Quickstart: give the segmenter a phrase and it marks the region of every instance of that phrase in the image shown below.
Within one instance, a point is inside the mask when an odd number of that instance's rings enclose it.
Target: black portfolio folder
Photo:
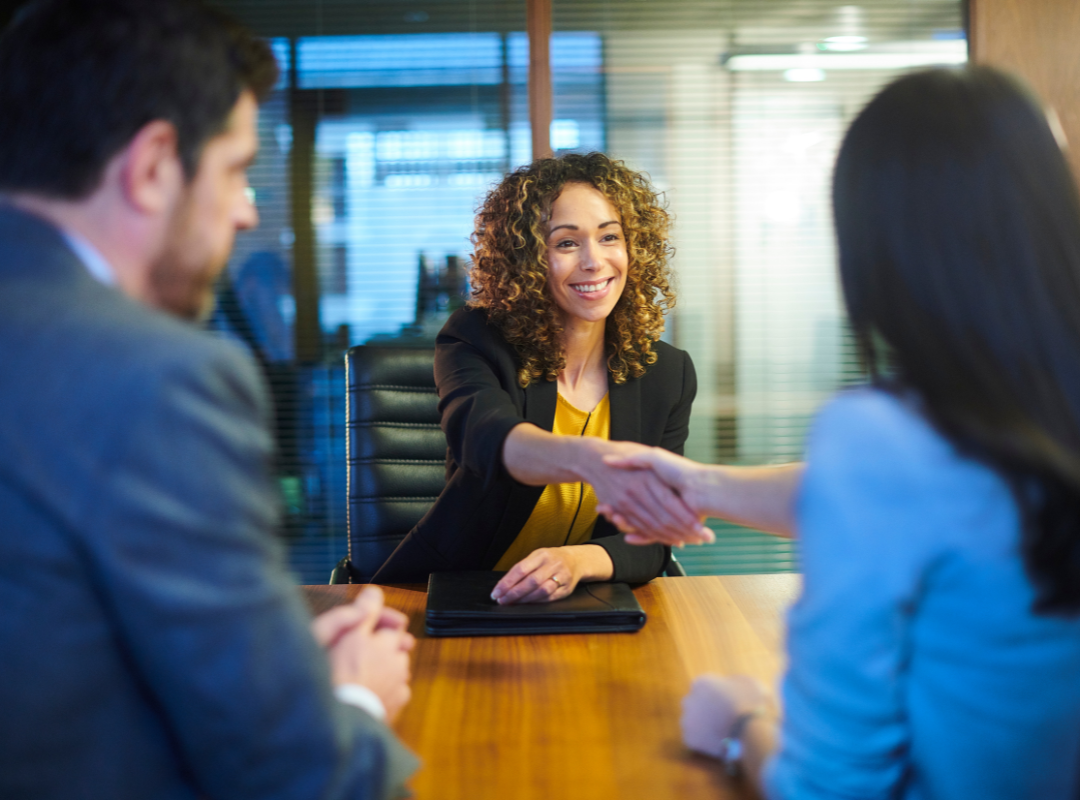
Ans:
[[[429,578],[426,614],[426,633],[432,636],[468,636],[637,631],[645,624],[646,616],[629,587],[623,583],[580,583],[570,596],[550,603],[498,605],[489,595],[505,573],[482,571],[432,573]]]

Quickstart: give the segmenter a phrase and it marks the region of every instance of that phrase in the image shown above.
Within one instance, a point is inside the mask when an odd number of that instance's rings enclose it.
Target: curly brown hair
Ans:
[[[560,337],[563,331],[561,311],[548,289],[547,226],[553,204],[567,183],[582,183],[596,187],[618,211],[627,246],[628,264],[626,287],[606,321],[605,334],[608,370],[617,385],[644,374],[646,366],[657,361],[652,346],[664,330],[663,313],[675,305],[668,262],[674,250],[667,239],[672,220],[646,177],[600,152],[540,159],[509,174],[487,196],[476,217],[470,278],[472,290],[471,306],[487,309],[489,319],[515,348],[522,362],[517,377],[522,388],[541,378],[554,381],[566,365]]]

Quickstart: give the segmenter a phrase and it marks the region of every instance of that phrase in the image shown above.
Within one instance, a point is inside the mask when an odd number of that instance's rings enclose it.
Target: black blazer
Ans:
[[[447,484],[439,498],[374,576],[373,582],[387,583],[425,580],[432,571],[492,569],[523,528],[545,487],[520,484],[505,470],[502,460],[503,443],[512,428],[525,421],[551,432],[557,403],[557,382],[542,380],[522,390],[517,381],[519,357],[482,309],[461,309],[451,316],[436,340],[435,372],[442,426],[448,440]],[[696,391],[696,377],[689,354],[659,341],[653,346],[659,357],[643,376],[620,385],[609,382],[612,439],[659,446],[681,454],[687,437],[691,407]],[[642,546],[630,545],[607,519],[598,517],[590,542],[605,548],[614,563],[614,581],[644,582],[660,574],[667,564],[670,550],[660,545]]]

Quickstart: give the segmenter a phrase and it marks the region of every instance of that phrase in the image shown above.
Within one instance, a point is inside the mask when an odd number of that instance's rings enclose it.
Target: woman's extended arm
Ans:
[[[611,466],[629,470],[650,469],[681,498],[697,515],[717,517],[785,537],[795,537],[794,503],[805,465],[797,463],[774,466],[748,467],[701,464],[658,448],[640,447],[630,456],[606,456],[605,461]],[[664,540],[645,529],[640,529],[616,508],[604,505],[598,509],[629,534],[626,539],[640,544],[661,541],[671,544],[689,540]]]

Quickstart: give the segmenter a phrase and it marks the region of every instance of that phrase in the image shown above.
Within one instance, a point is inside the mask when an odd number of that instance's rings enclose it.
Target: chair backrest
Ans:
[[[349,556],[356,578],[368,581],[432,504],[445,485],[446,440],[439,424],[438,397],[433,374],[434,348],[362,345],[351,348],[346,354],[347,411],[347,465]]]

